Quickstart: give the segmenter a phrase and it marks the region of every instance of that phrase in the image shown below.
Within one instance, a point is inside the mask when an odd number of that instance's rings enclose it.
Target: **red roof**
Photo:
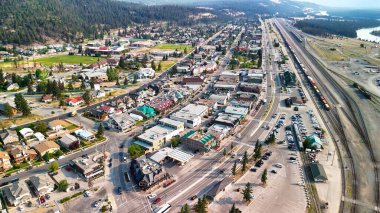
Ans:
[[[183,83],[202,83],[204,82],[203,79],[202,79],[199,77],[186,77],[182,79]]]
[[[110,106],[104,105],[105,106],[101,106],[99,109],[103,111],[108,111],[112,108]]]
[[[68,102],[66,103],[71,102],[76,103],[84,100],[83,99],[82,97],[75,97],[73,98],[68,98],[64,101]]]

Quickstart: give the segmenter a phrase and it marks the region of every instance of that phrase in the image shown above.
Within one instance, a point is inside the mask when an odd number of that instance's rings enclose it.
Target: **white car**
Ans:
[[[278,163],[274,164],[274,166],[278,168],[282,168],[284,166],[282,164]]]
[[[151,194],[147,196],[149,200],[150,199],[154,199],[158,196],[155,194]]]

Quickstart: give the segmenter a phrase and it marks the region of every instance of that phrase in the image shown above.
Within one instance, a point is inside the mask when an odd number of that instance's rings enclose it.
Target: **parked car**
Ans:
[[[282,168],[284,166],[281,164],[277,163],[273,165],[278,168]]]
[[[255,172],[257,171],[257,169],[253,167],[250,169],[250,171]]]
[[[193,195],[193,197],[192,195],[190,199],[193,200],[197,199],[199,197],[197,195]]]
[[[147,196],[149,200],[150,199],[154,199],[158,196],[155,194],[151,194]]]
[[[99,205],[99,201],[95,201],[93,204],[94,207],[98,207]]]
[[[290,157],[289,160],[296,160],[296,157]]]
[[[276,174],[277,174],[277,171],[275,170],[271,170],[271,173]]]
[[[117,189],[118,194],[121,195],[122,193],[122,189],[123,188],[119,187]]]
[[[153,204],[157,204],[160,203],[161,199],[160,197],[159,197],[155,199],[153,203]]]

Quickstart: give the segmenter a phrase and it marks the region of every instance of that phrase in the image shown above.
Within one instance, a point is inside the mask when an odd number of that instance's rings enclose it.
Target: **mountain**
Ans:
[[[164,5],[149,6],[112,0],[13,0],[0,0],[0,42],[4,44],[12,43],[19,44],[29,44],[33,42],[44,42],[50,39],[64,40],[69,42],[73,42],[87,38],[96,38],[113,28],[124,27],[134,23],[147,23],[151,21],[168,21],[177,22],[180,24],[190,24],[189,15],[198,13],[203,11],[203,10],[186,6]]]

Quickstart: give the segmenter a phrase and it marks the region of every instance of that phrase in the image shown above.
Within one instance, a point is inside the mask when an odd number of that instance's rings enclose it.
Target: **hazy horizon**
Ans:
[[[332,0],[296,0],[298,1],[309,2],[319,4],[324,6],[333,7],[351,8],[354,9],[380,9],[380,1],[378,0]],[[374,3],[374,1],[379,1],[376,3]]]

